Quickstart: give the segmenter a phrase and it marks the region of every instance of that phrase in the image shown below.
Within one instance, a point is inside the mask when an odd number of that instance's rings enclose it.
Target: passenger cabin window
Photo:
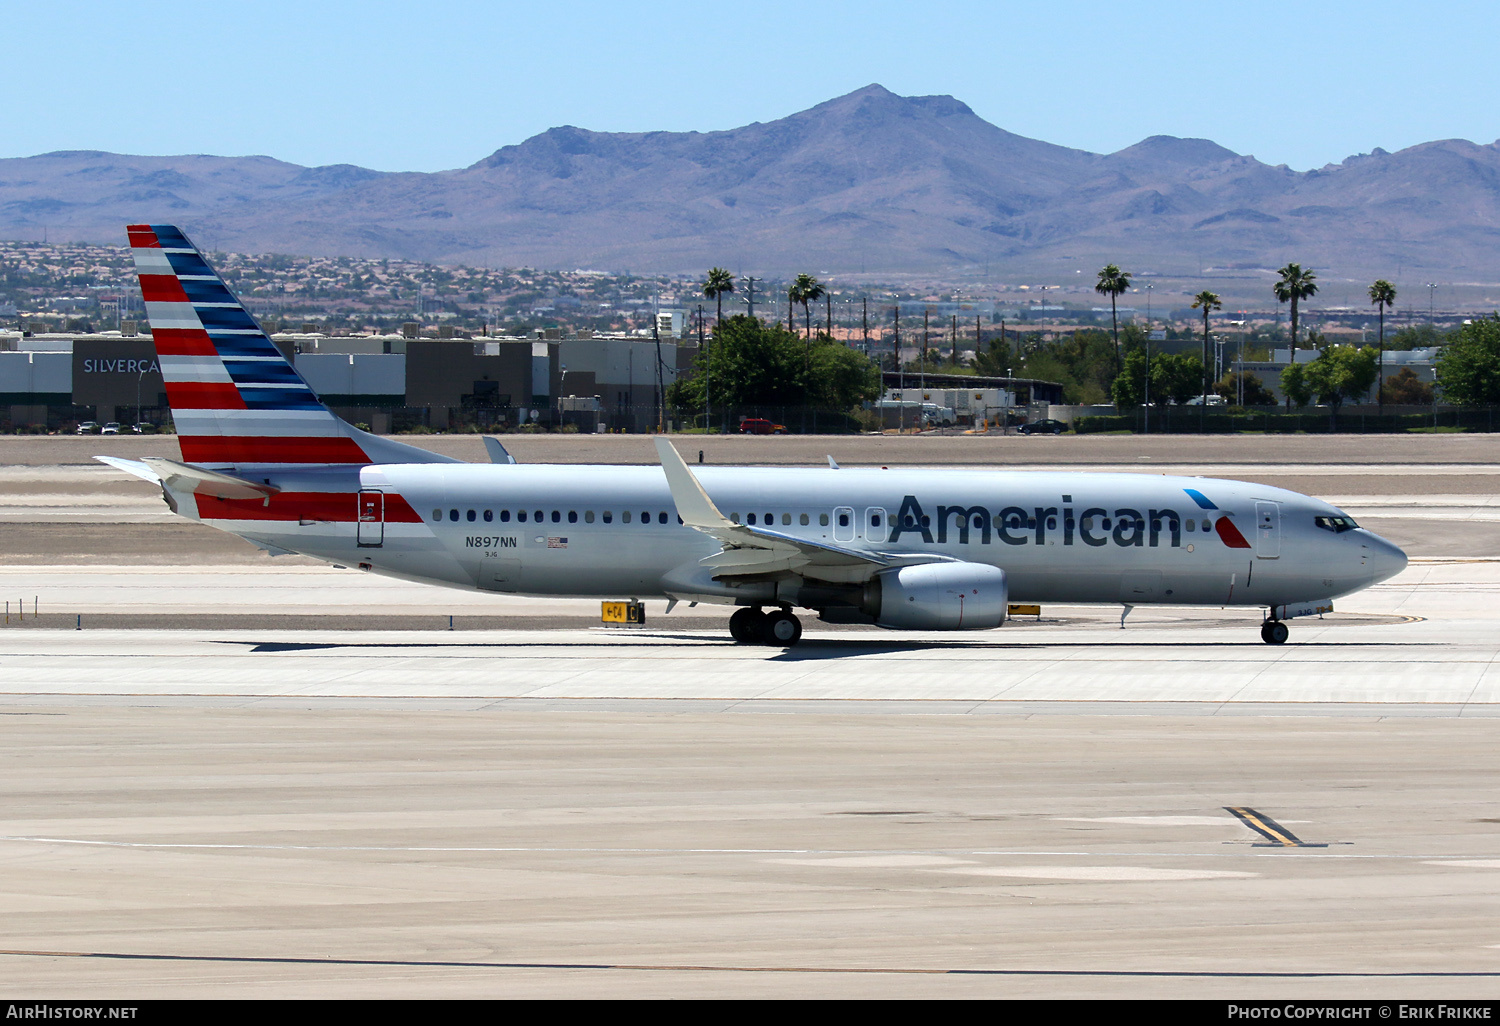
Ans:
[[[584,519],[585,523],[590,524],[594,523],[595,519],[595,515],[592,509],[584,512]]]
[[[787,512],[782,514],[781,522],[783,526],[791,526],[791,515]]]
[[[455,522],[459,521],[459,511],[456,509],[450,509],[449,516],[450,521]]]
[[[551,512],[551,519],[553,523],[561,523],[561,515],[560,511],[555,510]]]
[[[476,521],[477,517],[477,513],[474,509],[467,510],[466,519],[471,523]]]
[[[501,523],[508,523],[511,518],[511,514],[509,510],[501,510],[499,517]]]
[[[730,513],[730,518],[733,523],[738,524],[740,523],[740,515],[738,512]]]
[[[808,526],[810,523],[810,519],[808,513],[801,513],[799,520],[800,526]]]
[[[627,510],[622,512],[622,523],[631,523],[631,512]]]
[[[850,519],[848,513],[838,513],[838,527],[848,527],[850,523]]]
[[[493,510],[486,509],[483,513],[483,520],[488,523],[493,521]]]
[[[612,521],[612,512],[607,510],[602,512],[602,522],[609,525]]]
[[[577,511],[568,511],[568,523],[573,524],[578,523],[578,515]]]
[[[827,527],[830,521],[829,514],[825,513],[821,513],[819,519],[820,526]]]
[[[527,512],[523,510],[517,511],[517,521],[523,523],[527,522],[528,516]]]
[[[433,521],[440,521],[442,518],[442,511],[439,509],[434,509],[432,513],[432,517]]]
[[[755,525],[757,522],[757,515],[754,513],[748,513],[746,519],[747,525]]]
[[[658,520],[659,524],[668,524],[668,514],[664,511],[658,513]]]

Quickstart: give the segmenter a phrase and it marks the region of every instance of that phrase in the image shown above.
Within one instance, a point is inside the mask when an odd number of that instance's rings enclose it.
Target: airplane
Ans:
[[[660,466],[518,465],[495,438],[485,438],[490,464],[466,463],[352,427],[325,406],[186,236],[173,225],[127,227],[182,458],[97,459],[159,485],[172,512],[245,538],[273,554],[297,553],[402,579],[515,595],[664,599],[735,606],[728,630],[736,642],[789,647],[801,638],[800,607],[828,622],[928,631],[988,630],[1005,624],[1012,604],[1068,603],[1120,606],[1124,618],[1139,604],[1260,608],[1262,640],[1279,645],[1288,640],[1287,620],[1332,611],[1332,600],[1388,579],[1406,567],[1406,553],[1324,501],[1282,489],[1230,480],[1133,474],[902,469],[808,468],[689,467],[665,437],[654,440]]]

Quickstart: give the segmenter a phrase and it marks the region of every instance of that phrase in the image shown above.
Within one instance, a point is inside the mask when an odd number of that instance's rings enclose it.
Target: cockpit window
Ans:
[[[1317,516],[1314,521],[1317,527],[1337,533],[1341,533],[1358,528],[1357,524],[1352,518],[1345,516]]]

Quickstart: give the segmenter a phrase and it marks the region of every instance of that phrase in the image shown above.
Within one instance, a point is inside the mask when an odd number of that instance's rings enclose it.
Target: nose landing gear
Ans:
[[[800,640],[802,629],[799,619],[787,609],[778,609],[768,614],[757,608],[744,608],[737,611],[731,616],[729,626],[731,635],[735,641],[744,644],[762,644],[790,648]]]
[[[1289,632],[1285,623],[1278,620],[1266,620],[1261,626],[1261,638],[1266,644],[1281,645],[1287,641]]]

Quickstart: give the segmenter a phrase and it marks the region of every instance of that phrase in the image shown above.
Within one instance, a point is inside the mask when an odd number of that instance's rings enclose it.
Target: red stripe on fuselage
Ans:
[[[188,298],[178,278],[173,275],[141,274],[139,280],[143,299],[147,302],[188,302]]]
[[[156,350],[159,356],[219,356],[216,349],[205,329],[154,329],[153,336]]]
[[[183,382],[165,381],[165,386],[170,407],[174,409],[209,409],[238,410],[247,409],[236,385],[232,382]]]
[[[129,225],[126,230],[132,248],[162,248],[152,229],[149,225]]]
[[[1215,524],[1216,531],[1227,547],[1238,549],[1250,549],[1251,545],[1228,517],[1220,517]]]
[[[179,437],[183,460],[190,463],[321,464],[370,464],[371,460],[351,437],[274,437],[194,435]]]
[[[311,520],[352,524],[358,519],[359,492],[281,492],[271,497],[268,504],[260,499],[219,499],[203,495],[197,496],[199,516],[205,519],[269,521],[292,521]],[[384,523],[421,523],[422,519],[402,496],[387,491],[384,496]]]

